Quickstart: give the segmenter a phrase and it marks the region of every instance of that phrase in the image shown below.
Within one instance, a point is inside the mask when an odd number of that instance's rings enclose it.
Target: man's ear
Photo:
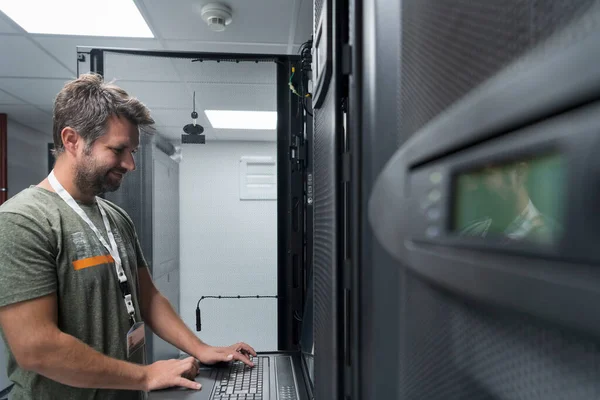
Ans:
[[[61,132],[61,137],[65,151],[71,154],[75,155],[78,149],[82,144],[82,139],[78,133],[73,128],[69,127],[65,127]]]

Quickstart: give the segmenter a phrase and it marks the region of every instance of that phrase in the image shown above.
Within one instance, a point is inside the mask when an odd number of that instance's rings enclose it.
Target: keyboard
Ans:
[[[231,363],[228,370],[223,371],[219,380],[217,380],[213,393],[210,400],[263,400],[263,373],[266,368],[268,371],[268,357],[254,357],[252,361],[255,363],[253,368],[247,366],[243,363],[238,361]]]

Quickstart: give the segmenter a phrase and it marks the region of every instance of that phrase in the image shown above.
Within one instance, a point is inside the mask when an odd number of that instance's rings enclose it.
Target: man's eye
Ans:
[[[123,148],[112,148],[113,152],[116,154],[121,154],[123,152]]]

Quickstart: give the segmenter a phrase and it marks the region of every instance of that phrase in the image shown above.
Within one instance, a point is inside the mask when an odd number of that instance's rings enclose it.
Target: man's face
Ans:
[[[519,182],[517,182],[515,178],[516,170],[511,166],[488,166],[483,172],[483,181],[486,188],[492,193],[498,196],[506,202],[513,200],[512,198],[518,189]]]
[[[492,223],[498,229],[504,229],[518,215],[519,211],[517,208],[519,190],[522,184],[518,178],[516,166],[512,165],[506,166],[490,166],[481,172],[482,183],[480,197],[480,202],[484,207],[486,215],[492,218]]]
[[[135,169],[135,162],[133,154],[137,151],[139,144],[139,132],[137,127],[124,118],[111,117],[107,126],[107,132],[93,143],[89,149],[81,148],[77,156],[77,160],[74,167],[76,171],[76,184],[81,191],[88,194],[96,195],[117,190],[120,186],[123,178],[126,173]]]

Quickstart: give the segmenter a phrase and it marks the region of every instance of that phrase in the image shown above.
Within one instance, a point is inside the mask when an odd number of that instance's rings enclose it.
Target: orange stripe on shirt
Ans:
[[[109,255],[100,255],[102,256],[97,256],[83,259],[75,261],[73,263],[74,270],[79,270],[99,265],[114,262],[113,256]]]

